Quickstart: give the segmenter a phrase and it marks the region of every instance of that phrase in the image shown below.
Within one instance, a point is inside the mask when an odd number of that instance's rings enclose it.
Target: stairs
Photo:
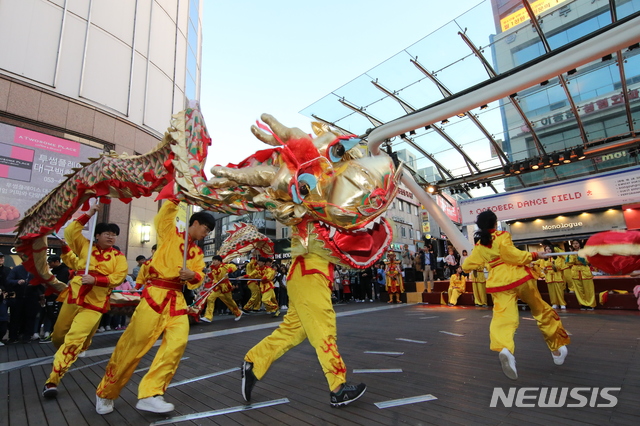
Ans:
[[[638,304],[637,300],[633,294],[633,289],[636,285],[640,285],[640,278],[631,278],[627,276],[614,277],[608,276],[595,276],[594,281],[597,305],[595,309],[638,310]],[[449,281],[434,281],[434,289],[432,293],[427,293],[424,289],[424,282],[415,282],[416,289],[412,292],[407,289],[406,297],[408,303],[418,303],[412,301],[420,297],[421,290],[421,302],[437,305],[441,303],[441,293],[446,304],[448,300],[447,290],[449,285]],[[458,298],[458,305],[474,306],[473,290],[471,281],[467,281],[465,293]],[[565,293],[565,300],[567,303],[567,308],[580,309],[575,294]],[[608,298],[605,304],[601,305],[599,301],[599,294],[604,291],[611,291],[614,290],[627,290],[628,294],[609,293]],[[538,280],[538,288],[543,299],[548,303],[550,303],[546,282],[543,280]],[[491,296],[488,294],[487,301],[490,307],[492,305]]]

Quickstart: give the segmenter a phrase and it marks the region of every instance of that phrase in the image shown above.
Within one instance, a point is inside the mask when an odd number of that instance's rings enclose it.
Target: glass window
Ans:
[[[402,238],[406,238],[406,229],[403,225],[401,228],[401,234]]]
[[[283,227],[281,231],[281,238],[289,238],[289,228],[287,227]]]
[[[399,200],[398,207],[399,205],[399,210],[402,211],[404,211],[403,204],[404,204],[402,200]]]

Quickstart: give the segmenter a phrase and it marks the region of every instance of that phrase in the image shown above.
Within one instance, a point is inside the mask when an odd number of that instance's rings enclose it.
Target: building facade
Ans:
[[[162,137],[172,114],[184,109],[188,101],[199,99],[202,34],[201,26],[202,5],[200,0],[8,0],[0,2],[0,157],[4,173],[0,173],[0,186],[11,193],[2,192],[3,204],[9,204],[20,215],[57,185],[72,168],[103,152],[141,154],[150,151]],[[116,200],[108,206],[100,219],[116,223],[122,228],[117,244],[126,254],[132,268],[135,264],[135,257],[141,254],[148,256],[156,237],[152,226],[149,238],[142,235],[143,225],[152,223],[158,204],[150,198],[134,200],[128,205]],[[13,251],[12,226],[0,223],[0,243],[3,254]]]

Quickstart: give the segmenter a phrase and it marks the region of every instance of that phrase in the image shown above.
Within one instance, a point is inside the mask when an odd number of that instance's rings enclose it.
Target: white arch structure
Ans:
[[[497,77],[494,81],[445,101],[382,125],[374,129],[368,136],[368,146],[373,155],[380,155],[380,146],[385,140],[424,126],[433,124],[505,97],[550,79],[615,52],[629,47],[640,41],[640,17],[637,17],[600,33],[585,42],[560,51],[522,70]],[[457,249],[471,252],[473,245],[462,234],[436,203],[416,182],[410,174],[403,173],[402,181],[416,196],[429,213],[436,221]]]

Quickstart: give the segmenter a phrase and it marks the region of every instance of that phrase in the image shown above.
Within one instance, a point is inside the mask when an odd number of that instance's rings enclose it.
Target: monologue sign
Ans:
[[[497,195],[460,201],[460,210],[462,217],[462,225],[474,224],[477,215],[484,210],[492,210],[497,216],[499,220],[512,220],[530,218],[605,207],[617,206],[630,203],[640,202],[640,167],[636,166],[613,172],[577,179],[556,184]]]

